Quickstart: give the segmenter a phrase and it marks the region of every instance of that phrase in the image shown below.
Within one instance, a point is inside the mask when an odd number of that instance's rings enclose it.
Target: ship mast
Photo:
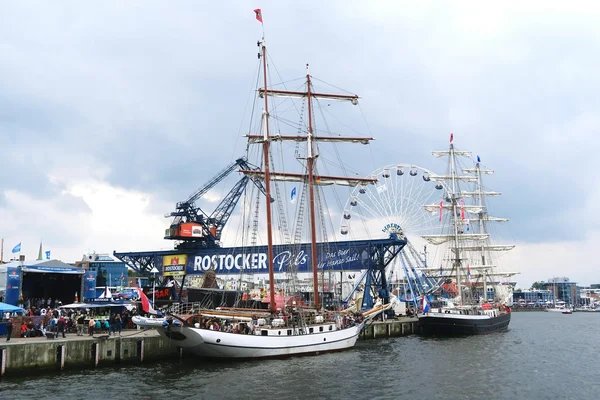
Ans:
[[[315,198],[314,193],[315,189],[314,182],[314,164],[315,158],[313,144],[313,129],[312,106],[311,79],[309,72],[309,64],[306,65],[307,95],[308,129],[307,138],[308,153],[307,156],[308,181],[309,191],[309,213],[311,232],[311,251],[313,279],[313,291],[315,307],[318,311],[319,307],[319,295],[318,282],[317,259],[316,231],[315,210]]]
[[[476,184],[477,200],[478,200],[477,204],[482,207],[481,211],[479,213],[479,233],[487,233],[484,218],[486,214],[484,207],[484,201],[483,196],[484,196],[481,177],[481,171],[479,159],[476,163],[475,169],[477,180]],[[484,299],[487,303],[488,298],[487,287],[487,271],[485,268],[486,263],[485,252],[482,245],[481,260],[481,265],[485,267],[482,271],[483,277],[483,293]]]
[[[318,268],[315,185],[327,185],[334,184],[352,186],[373,184],[377,182],[377,178],[363,178],[319,175],[315,175],[315,161],[318,156],[315,151],[315,142],[343,142],[367,144],[374,138],[367,137],[317,136],[314,131],[313,99],[321,99],[345,101],[349,101],[354,105],[358,104],[358,95],[324,93],[314,92],[307,64],[306,77],[307,87],[306,91],[294,91],[271,89],[267,88],[267,76],[266,47],[264,39],[258,43],[262,48],[264,88],[258,88],[259,96],[265,98],[265,109],[263,113],[263,127],[264,131],[262,135],[252,134],[246,135],[249,143],[262,143],[265,171],[245,170],[239,171],[248,176],[265,180],[265,190],[267,199],[271,198],[270,181],[301,182],[309,186],[309,214],[311,230],[311,255],[315,308],[319,310]],[[269,113],[267,96],[294,98],[307,98],[308,110],[308,126],[306,135],[283,135],[269,136]],[[270,171],[269,164],[269,148],[271,141],[286,141],[307,142],[307,161],[305,173],[291,173]],[[271,311],[275,311],[274,288],[274,274],[271,207],[269,199],[267,202],[267,221],[268,261],[270,285],[270,294]]]
[[[270,175],[269,150],[270,146],[269,119],[268,97],[264,96],[263,127],[264,130],[263,137],[264,178],[266,195],[267,231],[267,253],[269,277],[270,305],[270,311],[275,312],[276,302],[275,304],[274,265],[274,259],[272,228],[272,220],[270,182]],[[263,82],[265,90],[267,89],[267,70],[266,45],[264,39],[258,43],[261,45],[263,66]]]
[[[454,240],[454,265],[456,277],[456,283],[460,301],[463,304],[462,286],[460,272],[461,264],[458,235],[457,206],[457,200],[456,163],[454,151],[454,146],[452,142],[453,135],[452,134],[450,146],[450,166],[451,186],[452,192],[451,196],[452,206],[452,216]]]

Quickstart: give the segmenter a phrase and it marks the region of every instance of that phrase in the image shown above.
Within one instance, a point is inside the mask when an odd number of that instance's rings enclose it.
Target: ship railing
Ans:
[[[180,315],[189,314],[195,314],[199,313],[202,308],[201,302],[195,302],[193,303],[172,303],[165,311],[170,314]]]

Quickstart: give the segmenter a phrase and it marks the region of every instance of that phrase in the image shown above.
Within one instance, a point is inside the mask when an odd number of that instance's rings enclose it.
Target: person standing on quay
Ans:
[[[120,338],[121,335],[122,323],[120,314],[116,314],[115,319],[115,323],[116,329],[118,332]]]
[[[77,318],[77,336],[83,336],[84,330],[85,316],[81,313]]]
[[[92,336],[93,336],[95,324],[95,322],[94,318],[90,316],[90,321],[89,319],[88,327],[89,335]]]
[[[13,328],[12,319],[11,317],[6,324],[5,326],[7,331],[7,342],[10,341],[12,333]]]
[[[58,337],[59,333],[62,333],[62,337],[65,338],[65,330],[66,322],[65,318],[61,315],[57,322],[57,331],[55,337]]]
[[[112,313],[109,319],[109,324],[110,328],[109,331],[109,336],[112,332],[113,335],[116,335],[116,330],[115,317],[115,313]]]

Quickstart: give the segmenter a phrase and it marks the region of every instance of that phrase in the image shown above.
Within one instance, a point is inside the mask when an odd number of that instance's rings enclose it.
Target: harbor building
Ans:
[[[579,288],[579,293],[580,305],[587,306],[595,308],[600,307],[600,285],[592,285],[588,288]]]
[[[108,254],[98,254],[94,252],[93,253],[84,255],[81,261],[75,263],[77,267],[82,268],[88,271],[95,272],[96,276],[96,291],[98,297],[104,290],[104,288],[108,286],[111,290],[115,290],[118,288],[128,286],[128,268],[126,264],[120,260],[116,260]]]
[[[552,290],[557,301],[561,300],[568,304],[574,305],[579,304],[577,282],[571,282],[568,277],[555,277],[553,278],[549,278],[547,282],[541,284],[541,288],[545,290]]]
[[[555,299],[554,292],[550,289],[528,289],[524,290],[513,292],[513,304],[525,307],[543,307],[554,303]]]

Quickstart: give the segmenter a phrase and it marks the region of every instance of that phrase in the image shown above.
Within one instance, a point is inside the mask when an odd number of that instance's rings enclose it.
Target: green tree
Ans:
[[[543,289],[546,282],[542,281],[537,281],[533,283],[531,287],[531,290],[541,290]]]

